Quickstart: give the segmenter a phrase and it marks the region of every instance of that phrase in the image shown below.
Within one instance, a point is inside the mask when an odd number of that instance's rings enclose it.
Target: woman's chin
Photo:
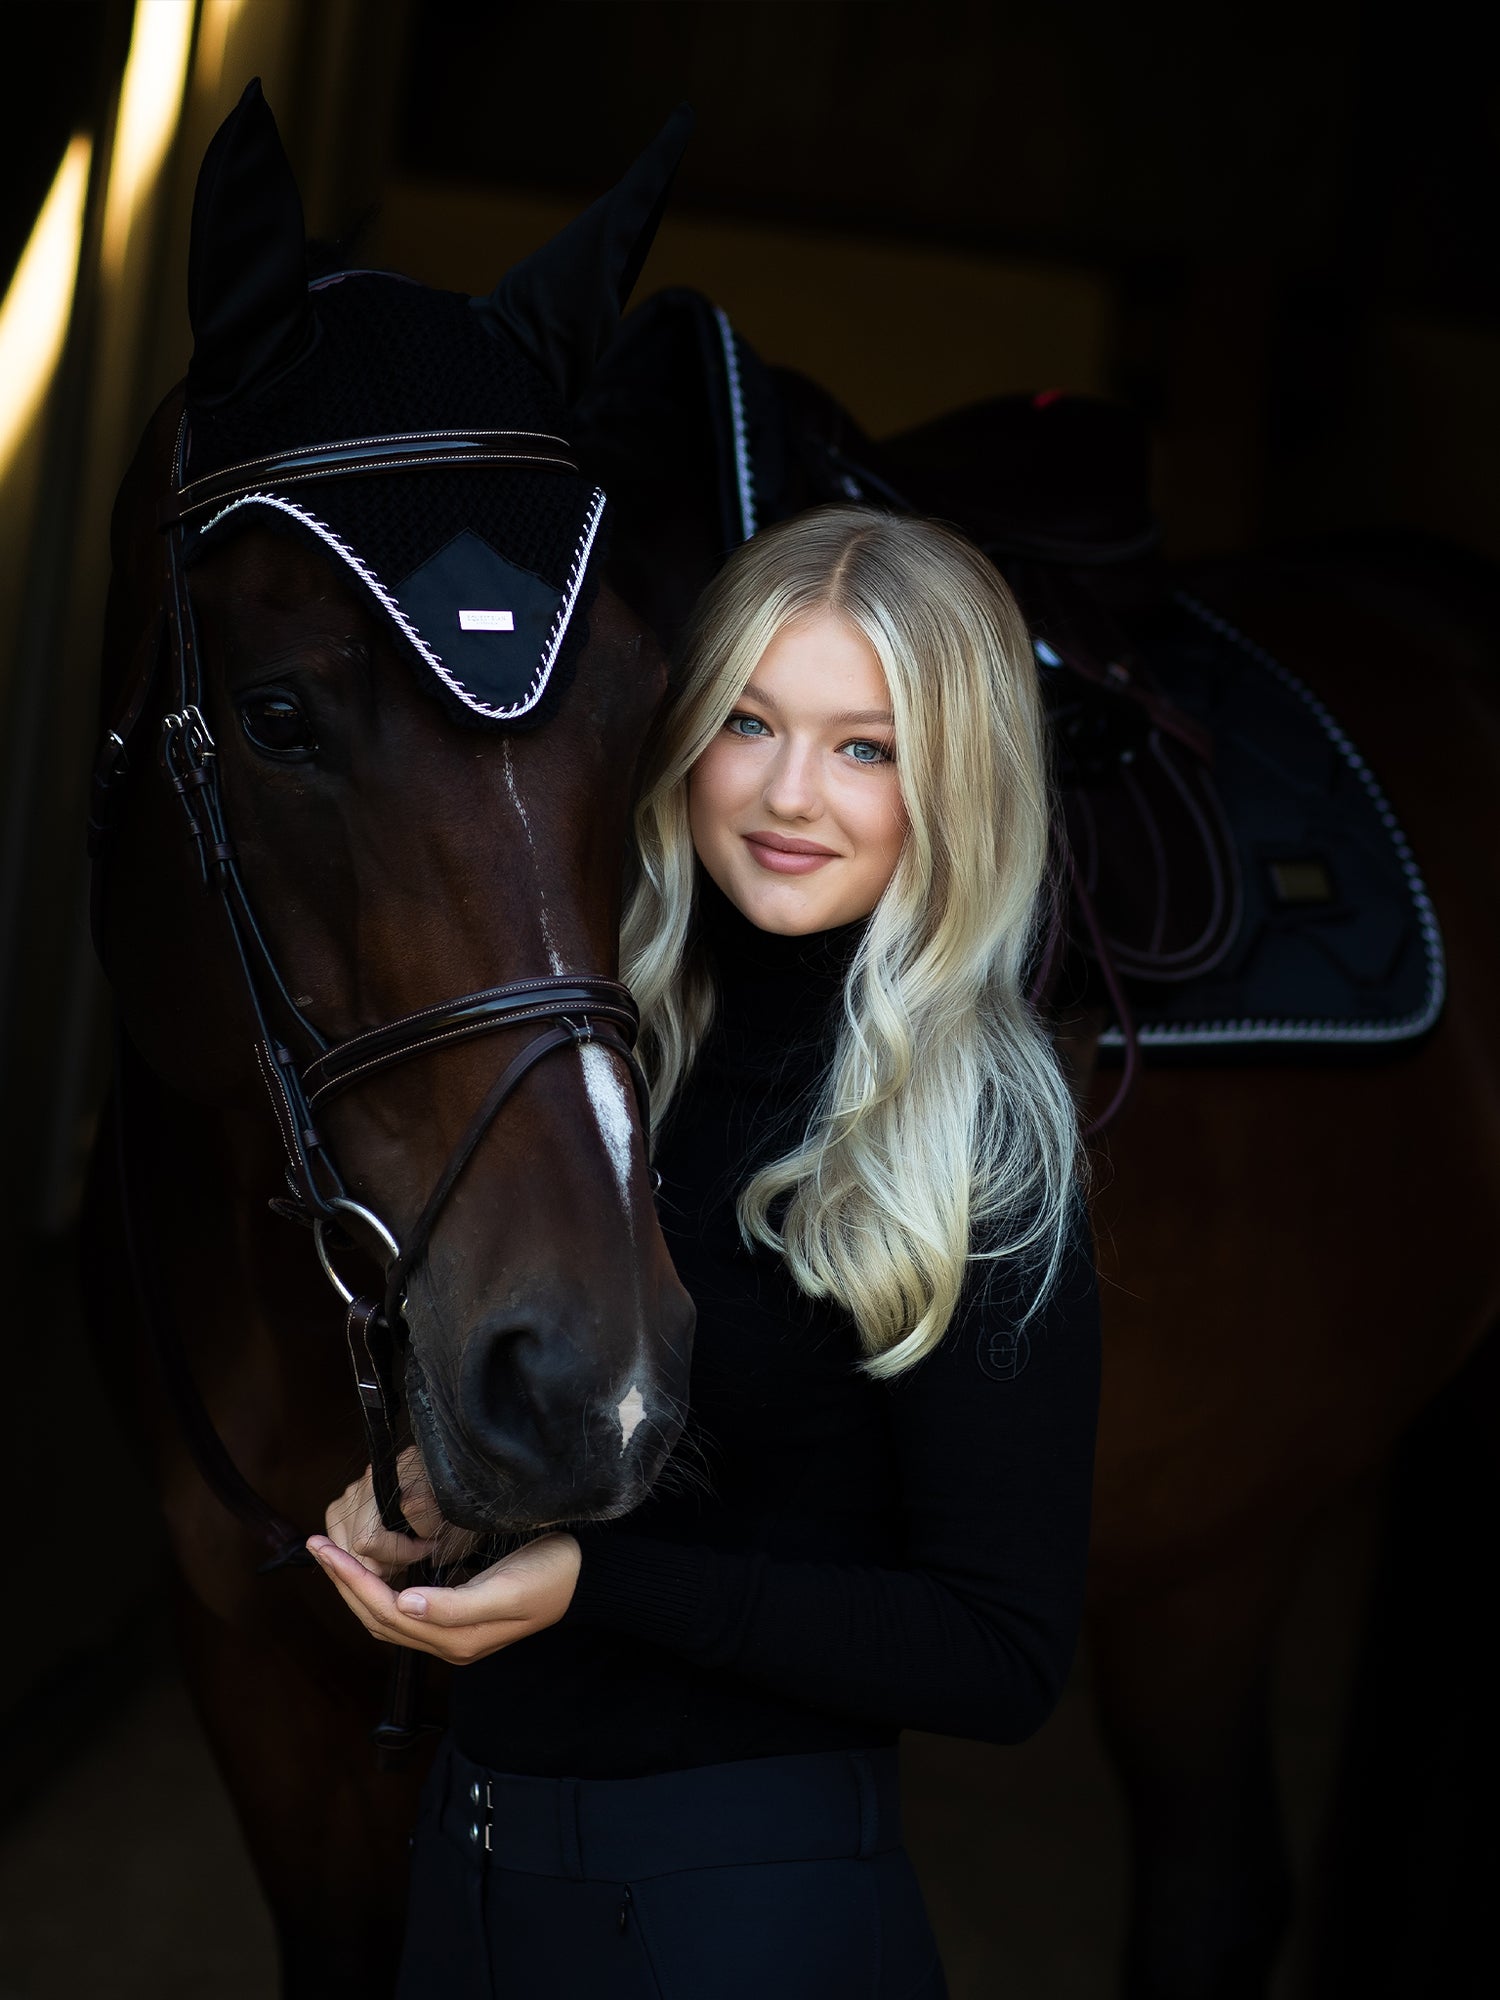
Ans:
[[[800,935],[829,928],[843,919],[826,913],[836,899],[809,887],[807,881],[793,878],[779,880],[766,874],[758,874],[756,879],[737,881],[728,893],[742,915],[758,929],[782,935]]]

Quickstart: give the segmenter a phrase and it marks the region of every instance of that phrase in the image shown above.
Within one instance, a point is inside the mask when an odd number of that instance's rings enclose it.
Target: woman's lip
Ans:
[[[806,842],[784,845],[766,836],[748,835],[743,837],[758,864],[774,872],[789,874],[800,874],[810,872],[837,856],[834,852]]]
[[[831,859],[836,851],[828,849],[813,841],[797,837],[781,836],[767,832],[743,836],[752,843],[785,852],[820,855]]]

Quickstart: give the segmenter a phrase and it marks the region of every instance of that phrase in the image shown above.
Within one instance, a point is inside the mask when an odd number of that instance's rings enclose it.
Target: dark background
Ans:
[[[197,43],[177,133],[113,289],[94,268],[109,137],[135,13],[124,0],[8,10],[0,75],[0,277],[20,255],[71,132],[95,136],[96,162],[74,324],[49,401],[0,481],[0,955],[0,1243],[8,1276],[9,1468],[27,1550],[42,1542],[48,1584],[20,1615],[0,1676],[8,1748],[0,1912],[33,1911],[38,1826],[90,1758],[130,1757],[108,1733],[133,1702],[166,1702],[160,1784],[211,1785],[163,1664],[161,1559],[149,1504],[104,1406],[79,1334],[70,1228],[104,1077],[102,996],[85,937],[81,832],[104,585],[108,502],[141,422],[186,362],[185,225],[202,145],[248,75],[260,72],[298,170],[313,230],[428,280],[479,289],[611,181],[676,102],[692,101],[700,119],[642,295],[664,282],[700,284],[765,354],[815,373],[878,435],[985,393],[1055,386],[1121,398],[1149,420],[1155,444],[1154,494],[1170,553],[1187,556],[1398,526],[1500,558],[1500,288],[1495,241],[1500,75],[1483,46],[1483,9],[1316,0],[1299,7],[806,0],[459,6],[407,0],[148,0],[194,11]],[[1082,1767],[1020,1762],[1018,1854],[1049,1829],[1064,1849],[1087,1826],[1107,1847],[1113,1811],[1073,1708],[1042,1739],[1084,1743]],[[1309,1826],[1337,1722],[1342,1638],[1307,1626],[1302,1691],[1282,1704],[1312,1763],[1287,1781]],[[1044,1891],[1060,1924],[1109,1927],[1120,1893],[1117,1861],[1099,1861],[1095,1903],[1068,1904],[1066,1865]],[[170,1850],[184,1881],[241,1870],[220,1804],[214,1832]],[[119,1982],[118,1992],[257,1991],[199,1967]],[[1329,1558],[1324,1603],[1356,1596],[1362,1531],[1355,1519]],[[1032,1992],[1093,1991],[1060,1944]],[[51,1994],[42,1952],[26,1992]]]

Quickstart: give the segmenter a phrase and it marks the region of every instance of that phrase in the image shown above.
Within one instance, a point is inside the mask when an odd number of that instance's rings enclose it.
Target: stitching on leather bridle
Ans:
[[[263,484],[293,484],[315,479],[350,476],[442,464],[494,464],[562,471],[576,475],[579,469],[566,440],[551,433],[475,428],[374,434],[354,439],[336,440],[259,455],[173,488],[162,502],[158,517],[160,526],[173,526]]]
[[[308,1102],[313,1109],[361,1079],[438,1047],[533,1021],[566,1019],[561,1002],[551,1005],[514,1005],[497,998],[491,1010],[453,1028],[429,1029],[392,1044],[360,1062],[328,1068],[333,1059],[348,1054],[362,1042],[390,1032],[388,1027],[347,1039],[307,1065],[302,1072],[303,1087],[312,1086]],[[632,1042],[639,1022],[634,1003],[625,986],[605,981],[558,980],[557,985],[578,996],[587,984],[591,995],[587,1002],[588,1012],[625,1028]],[[425,1015],[438,1015],[489,995],[472,995],[446,1007],[423,1009]],[[418,1016],[409,1016],[389,1026],[398,1027],[417,1021]],[[613,985],[617,998],[609,999],[609,988]]]

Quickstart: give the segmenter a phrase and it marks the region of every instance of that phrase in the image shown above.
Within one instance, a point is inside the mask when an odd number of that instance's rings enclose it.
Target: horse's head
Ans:
[[[157,413],[117,508],[111,647],[138,660],[126,683],[149,692],[134,743],[165,724],[167,786],[145,774],[130,786],[117,835],[103,939],[131,1037],[158,1075],[251,1133],[277,1134],[263,1086],[284,1092],[275,1193],[331,1220],[368,1209],[401,1248],[388,1305],[409,1333],[405,1379],[411,1427],[446,1515],[477,1529],[616,1515],[638,1503],[676,1441],[686,1396],[692,1313],[658,1232],[629,1052],[629,1009],[606,988],[616,969],[621,859],[637,753],[666,681],[659,648],[599,578],[609,507],[571,466],[564,416],[642,261],[684,134],[670,128],[614,193],[480,302],[367,272],[307,286],[300,203],[259,89],[252,87],[207,156],[195,208],[190,286],[195,348],[185,396]],[[160,1001],[169,969],[183,1003],[166,1015]],[[266,1153],[250,1138],[243,1170],[261,1173]],[[493,990],[534,980],[538,1001]]]

